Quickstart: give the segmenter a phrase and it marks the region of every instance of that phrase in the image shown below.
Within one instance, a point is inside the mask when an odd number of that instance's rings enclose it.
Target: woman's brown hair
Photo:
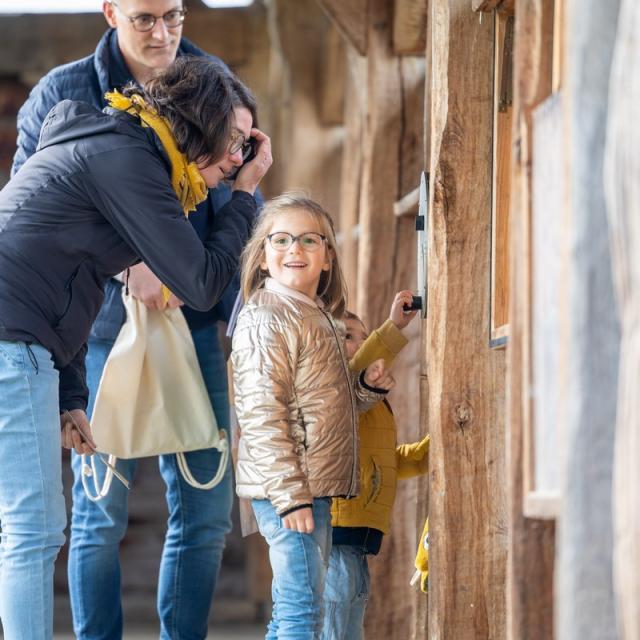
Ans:
[[[252,113],[254,127],[257,121],[256,102],[251,92],[235,75],[219,62],[207,57],[179,56],[167,69],[147,83],[143,89],[136,85],[130,85],[124,89],[125,96],[139,92],[156,111],[168,120],[180,151],[186,155],[188,161],[196,161],[205,163],[214,162],[223,157],[228,147],[235,119],[233,107],[244,106]]]
[[[241,260],[241,289],[245,302],[257,290],[262,287],[269,274],[259,266],[265,261],[265,243],[275,217],[280,214],[295,210],[307,213],[317,222],[322,234],[326,237],[326,248],[329,253],[330,269],[321,273],[317,294],[329,312],[336,317],[340,317],[345,310],[347,294],[346,286],[337,256],[337,248],[333,223],[329,214],[317,203],[301,193],[288,192],[266,202],[258,218],[252,235],[243,252]]]

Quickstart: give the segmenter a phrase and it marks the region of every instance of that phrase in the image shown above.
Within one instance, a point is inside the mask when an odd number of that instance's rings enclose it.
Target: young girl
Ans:
[[[322,623],[322,596],[331,543],[331,496],[351,497],[359,493],[357,405],[366,409],[380,399],[394,385],[381,360],[355,375],[350,373],[343,351],[342,338],[332,317],[342,315],[345,305],[345,288],[336,253],[334,233],[330,217],[317,203],[297,194],[285,194],[266,203],[243,255],[242,288],[246,303],[239,316],[233,340],[232,360],[236,408],[240,430],[235,486],[240,497],[251,498],[260,531],[271,549],[273,612],[266,639],[314,639],[320,635]]]

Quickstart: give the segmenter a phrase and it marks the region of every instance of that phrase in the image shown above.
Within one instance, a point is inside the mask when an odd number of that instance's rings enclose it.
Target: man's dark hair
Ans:
[[[234,122],[234,106],[245,106],[251,111],[255,123],[256,103],[249,89],[223,65],[216,61],[206,57],[180,56],[162,73],[148,82],[142,91],[138,86],[126,87],[125,94],[136,92],[142,93],[149,104],[168,120],[180,151],[185,154],[189,161],[207,162],[216,161],[223,156],[229,143]]]

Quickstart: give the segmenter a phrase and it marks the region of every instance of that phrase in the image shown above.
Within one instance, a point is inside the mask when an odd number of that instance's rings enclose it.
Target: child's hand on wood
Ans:
[[[306,507],[304,508],[298,509],[284,516],[282,520],[284,528],[298,531],[304,533],[312,533],[314,529],[314,521],[311,507]]]
[[[364,381],[369,387],[388,391],[395,386],[395,381],[389,370],[386,368],[384,359],[380,359],[375,361],[365,370]]]
[[[411,311],[404,311],[404,305],[411,305],[413,297],[413,292],[409,290],[403,290],[396,294],[391,307],[389,319],[395,324],[397,328],[401,330],[406,327],[417,314],[417,310]]]

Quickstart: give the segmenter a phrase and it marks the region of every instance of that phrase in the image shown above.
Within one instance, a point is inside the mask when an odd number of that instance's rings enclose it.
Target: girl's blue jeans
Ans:
[[[310,534],[297,532],[283,527],[282,521],[269,500],[253,500],[252,504],[260,532],[268,543],[270,562],[273,574],[272,589],[273,609],[265,640],[316,640],[320,635],[322,628],[322,602],[325,579],[331,546],[331,500],[327,498],[316,498],[313,502],[314,531]]]
[[[364,618],[370,587],[370,578],[366,553],[362,547],[347,545],[337,545],[332,547],[324,594],[324,622],[321,640],[362,640],[363,636]]]
[[[54,561],[64,541],[66,518],[61,476],[61,447],[58,386],[59,378],[48,351],[39,345],[0,341],[0,525],[1,529],[0,556],[0,614],[5,638],[13,640],[49,640],[53,633],[53,583]]]
[[[149,575],[150,584],[158,580],[157,604],[161,627],[160,638],[174,640],[206,638],[210,607],[221,561],[226,535],[231,530],[232,477],[230,464],[222,482],[211,490],[195,489],[185,482],[178,468],[175,455],[163,455],[158,457],[160,472],[165,483],[169,516],[159,576]],[[126,532],[128,520],[128,490],[114,478],[108,496],[95,503],[86,498],[81,481],[81,457],[73,454],[72,463],[74,475],[71,539],[68,570],[74,630],[78,639],[122,639],[123,625],[120,586],[119,545]],[[225,359],[219,345],[216,325],[211,325],[191,333],[219,428],[229,429],[229,415]],[[113,343],[91,340],[87,357],[87,378],[90,391],[90,413],[104,365]],[[189,468],[199,482],[208,481],[217,468],[220,454],[213,449],[186,453]],[[133,479],[138,460],[118,460],[117,467],[127,478]],[[98,462],[96,466],[102,479],[105,466]]]

